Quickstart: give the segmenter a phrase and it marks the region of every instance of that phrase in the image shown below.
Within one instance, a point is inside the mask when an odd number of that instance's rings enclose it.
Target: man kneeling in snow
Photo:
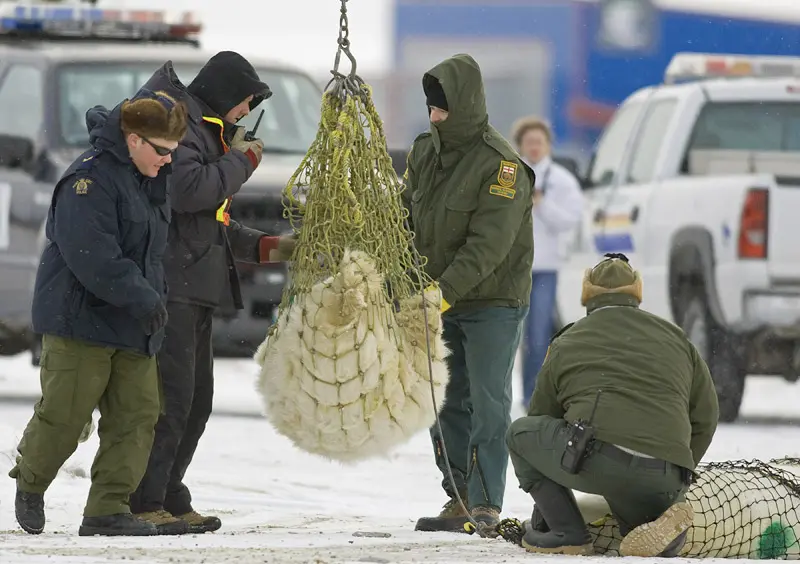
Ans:
[[[532,495],[535,505],[531,522],[526,522],[523,545],[528,551],[544,553],[591,554],[592,540],[571,489],[604,496],[624,536],[619,551],[626,556],[678,556],[693,518],[691,507],[683,498],[695,469],[711,442],[718,420],[718,400],[706,363],[677,326],[640,309],[642,285],[639,273],[632,270],[625,255],[606,255],[606,259],[585,274],[581,299],[588,316],[562,329],[553,339],[540,372],[527,416],[514,421],[507,434],[510,456],[521,488]]]

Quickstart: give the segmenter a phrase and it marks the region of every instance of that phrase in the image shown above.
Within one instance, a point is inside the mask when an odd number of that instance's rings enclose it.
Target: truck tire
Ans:
[[[689,293],[681,303],[680,325],[703,359],[707,364],[716,388],[719,406],[719,421],[727,423],[734,422],[738,417],[745,389],[746,371],[737,353],[735,337],[715,321],[708,308],[702,292],[694,291]]]

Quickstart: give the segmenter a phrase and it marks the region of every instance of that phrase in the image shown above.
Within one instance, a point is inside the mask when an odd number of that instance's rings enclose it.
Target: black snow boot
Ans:
[[[590,555],[594,553],[591,536],[571,490],[545,478],[539,486],[530,492],[536,503],[530,526],[526,526],[521,545],[530,552],[552,554],[581,555]],[[545,532],[534,527],[550,529]],[[541,515],[541,519],[536,515],[537,511]]]
[[[635,528],[623,538],[620,544],[620,555],[625,556],[654,557],[673,557],[679,554],[685,543],[686,533],[693,522],[694,512],[689,502],[682,501],[674,504],[654,521],[643,524]]]
[[[15,500],[15,515],[18,523],[24,531],[30,534],[41,534],[45,526],[45,519],[43,495],[35,493],[25,492],[17,488]]]
[[[523,532],[531,529],[534,531],[545,533],[550,530],[541,513],[541,512],[535,504],[530,521],[526,520],[523,524]]]
[[[81,525],[79,529],[79,536],[150,536],[158,534],[158,530],[155,524],[148,522],[129,513],[122,513],[113,515],[93,517],[84,517]]]

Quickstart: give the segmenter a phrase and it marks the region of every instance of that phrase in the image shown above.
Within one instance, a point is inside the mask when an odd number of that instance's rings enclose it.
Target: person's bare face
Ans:
[[[537,128],[528,130],[522,137],[520,143],[520,153],[534,165],[550,154],[551,150],[548,138],[542,130]]]
[[[430,106],[430,121],[435,124],[445,121],[449,115],[448,111],[442,109],[435,106]]]
[[[250,105],[255,95],[251,95],[233,108],[224,116],[224,120],[231,124],[235,124],[242,118],[246,116],[250,113]]]
[[[137,169],[144,175],[148,177],[156,177],[163,166],[172,162],[172,155],[178,146],[178,142],[156,138],[150,139],[132,133],[127,136],[127,143],[130,155],[133,162]]]

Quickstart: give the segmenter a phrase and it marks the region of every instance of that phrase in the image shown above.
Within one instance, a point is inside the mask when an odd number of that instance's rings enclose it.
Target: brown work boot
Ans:
[[[469,521],[468,514],[464,512],[461,505],[454,496],[444,506],[438,516],[434,517],[423,517],[418,520],[415,527],[415,531],[435,532],[433,531],[456,532],[467,532],[464,526]],[[466,499],[462,496],[462,499],[466,505]]]
[[[201,534],[207,532],[212,532],[218,530],[221,526],[221,520],[215,516],[205,516],[194,511],[188,513],[176,516],[179,519],[181,519],[187,522],[189,526],[189,533],[194,534]]]
[[[487,537],[494,538],[498,536],[498,532],[496,531],[496,527],[500,520],[499,517],[499,511],[493,507],[485,506],[476,506],[470,510],[472,518],[478,525]]]
[[[623,538],[620,544],[620,552],[622,556],[656,557],[661,556],[670,557],[678,556],[685,543],[686,531],[692,526],[694,514],[691,505],[686,501],[675,503],[654,521],[639,526],[635,528]]]
[[[162,509],[157,511],[145,512],[136,514],[137,517],[156,526],[158,535],[180,535],[188,533],[190,529],[189,523],[184,520],[175,517],[167,511]]]

